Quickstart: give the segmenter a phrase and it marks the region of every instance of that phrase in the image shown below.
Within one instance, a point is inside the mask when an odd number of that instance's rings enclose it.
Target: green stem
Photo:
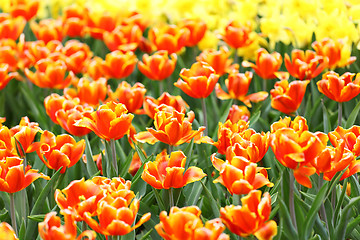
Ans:
[[[203,115],[203,120],[205,128],[204,133],[205,136],[209,135],[208,134],[207,118],[206,106],[205,99],[206,98],[201,98],[202,109]]]
[[[293,226],[297,229],[296,219],[294,203],[294,178],[293,174],[290,174],[289,179],[290,181],[289,186],[290,184],[289,193],[289,205],[290,215],[292,220]]]
[[[336,188],[335,186],[332,190],[331,197],[331,203],[333,207],[334,210],[336,206],[337,195],[336,197]]]
[[[169,192],[168,190],[169,194],[169,200],[170,210],[174,205],[174,201],[173,192],[173,188],[169,188]]]
[[[233,205],[235,206],[240,205],[240,201],[241,197],[239,194],[233,194]]]
[[[263,91],[266,91],[267,93],[267,80],[265,79],[263,79]]]
[[[165,80],[161,80],[163,81],[159,81],[159,96],[161,96],[161,95],[164,91],[164,81],[167,81]]]
[[[342,122],[342,102],[339,102],[338,105],[338,126],[341,126]]]
[[[234,63],[237,63],[238,61],[238,55],[237,50],[239,49],[235,49],[234,56]]]
[[[110,143],[112,155],[112,163],[116,174],[118,174],[118,169],[116,157],[115,141],[114,139],[110,139]]]
[[[174,146],[172,145],[168,145],[168,154],[170,155],[172,153],[173,149]]]
[[[329,230],[330,230],[328,220],[327,222],[327,217],[325,209],[324,202],[322,202],[320,210],[320,214],[322,218],[326,224],[326,225],[328,229]],[[318,183],[318,190],[320,190],[322,188],[323,184],[323,174],[322,172],[319,176]]]
[[[16,221],[16,215],[15,206],[14,193],[9,193],[10,199],[10,210],[12,225],[12,226],[15,231],[17,237],[18,235],[18,231]]]

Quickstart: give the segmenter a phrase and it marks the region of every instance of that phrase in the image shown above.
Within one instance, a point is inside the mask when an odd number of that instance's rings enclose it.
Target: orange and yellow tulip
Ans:
[[[246,72],[245,74],[234,71],[229,74],[228,79],[225,80],[225,84],[229,92],[227,93],[223,91],[219,83],[216,84],[215,91],[218,98],[222,100],[232,99],[236,99],[242,102],[249,107],[251,107],[251,102],[259,102],[264,100],[268,97],[268,93],[264,91],[259,92],[247,95],[248,91],[253,75],[251,72]]]
[[[17,157],[7,157],[0,160],[0,191],[11,193],[19,192],[27,187],[33,182],[39,178],[47,180],[51,179],[49,177],[41,173],[38,173],[38,170],[31,169],[30,165],[26,166],[24,172],[23,160]]]
[[[312,46],[316,53],[321,56],[326,57],[329,59],[328,66],[328,68],[333,69],[337,68],[338,67],[343,67],[351,64],[356,60],[356,56],[350,56],[349,58],[343,59],[342,52],[344,48],[344,40],[342,39],[335,40],[328,38],[324,38],[324,39],[320,41],[316,41],[312,43]]]
[[[190,34],[188,29],[186,28],[181,28],[175,25],[162,25],[164,26],[150,28],[150,29],[148,33],[148,37],[149,39],[156,48],[158,50],[167,50],[169,54],[176,53],[180,51],[185,45]]]
[[[116,50],[106,55],[105,60],[104,71],[109,77],[113,78],[117,78],[119,79],[128,77],[134,70],[136,65],[137,60],[136,56],[133,52],[129,51],[130,52],[123,53],[120,51]]]
[[[4,89],[7,85],[11,79],[16,78],[19,76],[17,72],[13,72],[9,73],[9,65],[5,63],[1,63],[0,66],[0,90]]]
[[[172,152],[170,156],[164,150],[162,153],[158,154],[154,162],[147,162],[144,167],[144,170],[142,174],[142,179],[153,187],[158,189],[181,188],[190,183],[201,180],[202,178],[206,176],[200,168],[194,166],[190,167],[185,171],[186,155],[181,151]]]
[[[80,100],[77,98],[73,99],[69,99],[63,96],[61,96],[55,93],[50,94],[52,95],[47,96],[44,100],[44,104],[47,115],[49,116],[54,123],[58,124],[56,113],[58,110],[62,109],[65,111],[69,110],[80,104]]]
[[[90,60],[93,54],[88,45],[77,40],[69,40],[61,50],[61,52],[63,55],[63,59],[67,67],[68,71],[72,71],[76,74],[83,72],[84,72],[85,67]]]
[[[307,122],[305,118],[301,116],[296,116],[294,120],[290,120],[292,119],[289,117],[281,118],[280,116],[280,120],[276,122],[271,125],[271,133],[272,133],[282,128],[290,128],[294,130],[295,132],[299,134],[303,132],[308,130],[308,127]]]
[[[18,39],[20,35],[25,27],[26,23],[26,20],[22,17],[21,16],[14,18],[11,17],[10,14],[4,13],[0,13],[0,39],[4,39],[8,38],[14,40]]]
[[[40,237],[44,240],[50,240],[54,239],[63,240],[80,240],[85,237],[89,240],[96,240],[96,233],[90,230],[86,230],[77,237],[77,228],[75,220],[70,210],[66,209],[62,213],[64,216],[65,225],[61,225],[61,221],[60,217],[56,216],[57,212],[51,212],[45,215],[44,221],[39,223],[38,228]]]
[[[245,121],[245,122],[249,121],[250,116],[250,112],[246,106],[231,105],[233,106],[230,108],[228,116],[226,120],[230,120],[232,123],[236,123],[241,120]]]
[[[85,127],[75,126],[74,124],[79,120],[80,120],[85,117],[90,117],[90,115],[93,111],[93,107],[85,107],[82,105],[77,105],[77,106],[68,110],[63,109],[59,109],[56,113],[56,119],[58,124],[69,133],[72,135],[77,136],[82,136],[86,135],[91,132],[91,130]]]
[[[39,87],[46,88],[63,89],[71,84],[71,81],[75,78],[74,74],[70,71],[66,77],[66,71],[67,69],[65,63],[61,60],[54,61],[48,58],[46,58],[38,61],[35,66],[36,71],[35,73],[31,71],[27,68],[25,70],[25,74],[29,80]]]
[[[357,74],[354,80],[353,79],[355,75],[351,73],[347,72],[340,76],[339,74],[331,71],[324,74],[321,80],[317,82],[318,90],[326,96],[331,99],[337,102],[345,102],[349,101],[355,97],[360,94],[360,75]]]
[[[135,24],[130,24],[128,25],[120,25],[116,27],[113,31],[109,32],[104,32],[103,39],[104,37],[104,42],[110,51],[120,50],[120,51],[124,52],[131,51],[135,51],[139,44],[141,40],[142,34],[143,34],[139,26]]]
[[[164,110],[156,112],[154,119],[154,123],[156,130],[152,128],[147,128],[147,131],[138,133],[135,137],[137,141],[142,142],[146,142],[152,144],[158,141],[174,146],[180,145],[191,140],[196,137],[201,137],[202,132],[205,130],[205,127],[201,127],[197,130],[192,130],[192,125],[188,118],[185,118],[185,114],[179,112],[175,110],[169,111]]]
[[[12,16],[15,17],[21,16],[25,18],[28,21],[32,19],[37,13],[39,8],[40,2],[39,0],[11,0],[10,3],[10,7],[9,11]]]
[[[131,86],[128,82],[124,81],[118,85],[118,86],[114,93],[109,86],[108,91],[108,97],[106,101],[113,101],[115,102],[124,104],[129,112],[132,113],[139,114],[143,113],[143,111],[139,109],[142,107],[144,101],[144,97],[146,92],[146,89],[144,85],[138,82]]]
[[[196,98],[205,98],[209,96],[212,92],[217,82],[218,82],[219,76],[211,66],[204,62],[197,62],[192,65],[190,69],[183,68],[180,73],[180,77],[174,85],[179,88],[191,97]]]
[[[252,28],[250,23],[248,22],[245,24],[241,24],[237,21],[233,20],[229,22],[225,28],[225,31],[223,35],[221,35],[222,40],[226,42],[229,46],[236,49],[249,46],[254,40],[253,40],[251,36]]]
[[[114,30],[116,26],[117,18],[106,11],[100,13],[99,12],[95,13],[90,12],[88,15],[87,27],[85,28],[85,32],[90,33],[91,37],[102,40],[105,32],[110,32]]]
[[[292,61],[289,56],[286,52],[284,61],[286,68],[291,76],[295,77],[296,79],[303,80],[309,80],[314,78],[320,74],[328,65],[328,58],[317,55],[314,51],[308,50],[305,52],[301,50],[296,49],[292,51],[291,55]]]
[[[242,206],[238,206],[230,205],[220,209],[220,217],[224,224],[228,227],[230,231],[242,237],[246,237],[250,235],[254,235],[260,240],[271,240],[277,233],[277,223],[273,220],[269,220],[270,215],[271,211],[271,199],[270,195],[267,191],[263,194],[263,198],[261,198],[261,191],[255,190],[250,192],[247,196],[241,198]]]
[[[0,131],[0,159],[2,159],[6,157],[9,157],[18,156],[17,149],[16,151],[15,139],[12,137],[11,132],[6,126],[2,125],[1,124]]]
[[[293,81],[289,84],[288,80],[282,80],[275,83],[274,88],[270,91],[271,97],[271,106],[275,109],[286,114],[291,114],[297,111],[300,106],[306,91],[306,88],[310,81],[311,80],[301,81]]]
[[[187,40],[185,44],[185,46],[192,47],[197,45],[203,38],[206,32],[207,28],[207,26],[205,22],[200,19],[184,19],[184,20],[180,22],[179,26],[182,28],[185,28],[189,30],[189,35]]]
[[[340,126],[339,126],[333,131],[328,133],[328,136],[331,143],[334,147],[337,147],[343,139],[346,148],[350,150],[356,157],[360,156],[360,126],[355,125],[348,129],[344,129]]]
[[[219,50],[211,49],[204,50],[200,55],[195,58],[199,62],[205,62],[209,64],[215,71],[215,72],[221,76],[230,71],[233,60],[229,58],[231,54],[227,47],[223,46],[222,46]]]
[[[47,43],[52,40],[57,40],[61,42],[64,36],[63,37],[62,21],[59,19],[44,19],[37,23],[34,21],[30,22],[30,25],[31,29],[38,40],[42,40],[46,43]]]
[[[2,222],[1,224],[0,222],[0,239],[14,240],[18,240],[18,239],[12,227],[6,222]]]
[[[177,60],[177,56],[174,52],[170,56],[170,60],[168,57],[168,52],[165,50],[161,50],[156,52],[152,55],[150,57],[148,54],[144,54],[142,58],[142,63],[141,60],[138,64],[138,67],[141,73],[142,73],[147,77],[150,79],[159,81],[164,80],[170,76],[174,72]]]
[[[108,102],[108,103],[101,105],[95,112],[91,113],[90,117],[84,117],[80,120],[75,123],[75,126],[85,127],[92,130],[93,132],[101,138],[110,141],[111,139],[116,140],[121,138],[128,132],[131,125],[131,122],[134,116],[131,114],[127,114],[127,110],[124,104],[112,102]]]
[[[86,70],[84,71],[94,80],[98,80],[99,78],[106,77],[105,68],[106,63],[105,62],[103,59],[97,56],[95,56],[95,57],[91,59],[85,67]]]
[[[83,37],[85,34],[85,29],[88,17],[88,9],[80,7],[76,4],[72,4],[72,5],[64,7],[63,12],[62,20],[63,24],[63,33],[65,36],[74,37],[79,37],[77,36]]]

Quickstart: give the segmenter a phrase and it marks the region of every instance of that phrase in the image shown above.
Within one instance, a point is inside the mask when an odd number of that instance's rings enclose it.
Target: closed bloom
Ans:
[[[38,170],[31,169],[31,166],[29,165],[25,167],[25,173],[24,171],[23,160],[17,157],[7,157],[0,160],[0,191],[10,193],[14,193],[22,190],[29,186],[33,182],[39,178],[47,180],[51,179],[49,177],[41,173],[38,173]]]
[[[220,50],[210,49],[205,50],[195,59],[199,62],[205,62],[209,64],[215,71],[215,72],[221,76],[230,71],[233,60],[229,58],[231,54],[227,47],[223,46],[219,48],[221,49]]]
[[[86,8],[80,7],[80,6],[76,4],[72,4],[72,5],[64,7],[63,10],[62,20],[63,22],[63,32],[65,36],[73,37],[84,36],[85,34],[85,27],[88,17],[88,9]]]
[[[347,51],[345,45],[344,40],[341,39],[335,40],[328,38],[324,38],[324,39],[320,41],[316,41],[312,43],[312,46],[318,55],[329,58],[328,68],[333,69],[337,68],[338,67],[343,67],[351,64],[356,60],[356,56],[350,56],[350,50]],[[349,56],[347,56],[346,52],[349,52]]]
[[[14,18],[9,15],[11,14],[4,13],[0,13],[0,39],[3,39],[8,38],[14,40],[18,39],[24,28],[26,24],[26,20],[22,17],[21,16],[17,17]]]
[[[201,180],[205,176],[206,176],[200,168],[196,167],[189,167],[185,172],[186,157],[182,151],[171,152],[170,158],[166,153],[166,151],[161,152],[163,153],[158,154],[154,162],[147,162],[144,167],[144,170],[142,175],[142,179],[155,188],[159,189],[180,188],[190,183]]]
[[[90,129],[97,135],[101,138],[110,141],[110,139],[116,140],[121,138],[128,132],[131,125],[131,122],[134,116],[131,114],[127,114],[127,110],[124,104],[112,102],[108,102],[108,103],[101,105],[95,112],[91,113],[90,117],[85,117],[75,123],[75,126],[88,127],[86,128]]]
[[[234,20],[233,20],[228,23],[228,24],[225,29],[224,33],[221,37],[230,47],[235,48],[235,49],[249,46],[254,40],[251,38],[251,34],[252,30],[250,23],[247,23],[243,25],[238,22]]]
[[[337,127],[334,131],[330,132],[329,132],[328,136],[331,143],[334,147],[337,147],[342,141],[343,139],[346,148],[350,150],[356,157],[360,156],[360,126],[355,125],[348,129],[345,129],[340,126]]]
[[[146,89],[144,85],[138,82],[136,83],[132,86],[127,82],[126,81],[122,81],[118,86],[114,93],[109,86],[108,91],[108,97],[106,101],[113,101],[117,103],[121,103],[125,105],[127,110],[131,113],[139,114],[143,112],[140,109],[143,104],[146,91]]]
[[[80,104],[80,100],[78,98],[72,99],[67,98],[63,96],[61,96],[55,93],[50,94],[52,95],[47,96],[44,100],[44,104],[47,115],[49,116],[54,123],[58,124],[56,113],[58,110],[62,109],[65,111],[69,110]]]
[[[103,35],[104,41],[104,42],[110,51],[120,50],[120,51],[124,52],[131,51],[135,51],[139,44],[143,33],[139,26],[135,24],[129,24],[127,25],[120,25],[116,27],[113,31],[109,32],[105,31]]]
[[[189,35],[185,45],[186,46],[192,47],[197,45],[203,38],[206,32],[207,28],[207,26],[205,22],[199,19],[186,19],[182,21],[181,21],[179,25],[181,28],[185,28],[189,30]]]
[[[18,239],[12,227],[7,223],[6,222],[2,222],[1,224],[0,222],[0,239],[14,240],[18,240]]]
[[[280,120],[276,122],[271,125],[271,133],[273,133],[278,130],[282,128],[290,128],[294,130],[295,132],[299,134],[303,132],[308,130],[308,127],[307,122],[305,118],[301,116],[296,116],[294,120],[290,120],[292,119],[289,117],[281,118],[280,116]]]
[[[277,223],[273,220],[269,220],[270,215],[271,211],[271,200],[270,195],[267,191],[263,194],[263,198],[261,198],[261,191],[255,190],[250,192],[247,196],[241,198],[242,206],[236,206],[230,205],[220,209],[220,217],[224,224],[228,227],[230,231],[242,237],[246,237],[250,235],[254,235],[260,240],[271,240],[277,233]]]
[[[231,194],[248,194],[252,190],[258,189],[264,186],[272,187],[274,185],[269,181],[267,172],[265,168],[258,167],[256,163],[252,163],[243,157],[236,156],[224,162],[223,160],[216,158],[215,153],[210,157],[214,167],[219,171],[219,177],[213,181],[216,183],[220,183],[226,187]]]
[[[179,88],[191,97],[196,98],[205,98],[209,96],[213,90],[217,82],[218,82],[219,76],[211,66],[204,62],[197,62],[192,65],[190,69],[183,68],[180,73],[180,78],[174,85]]]
[[[79,120],[80,120],[85,117],[90,117],[90,115],[93,111],[93,107],[85,107],[82,105],[77,105],[77,106],[68,110],[63,109],[59,109],[56,113],[56,119],[58,124],[69,133],[72,135],[77,136],[83,136],[91,132],[91,130],[85,127],[75,126],[74,124]]]
[[[5,63],[1,63],[0,66],[0,90],[4,89],[7,85],[11,79],[18,77],[18,73],[17,72],[13,72],[9,73],[9,65]]]
[[[62,21],[59,19],[44,19],[37,23],[34,21],[30,22],[30,25],[31,29],[38,40],[42,40],[46,43],[47,43],[52,40],[57,40],[61,42],[64,36],[63,37]]]
[[[141,73],[142,73],[147,77],[150,79],[159,81],[164,80],[170,76],[173,72],[175,68],[177,60],[177,55],[174,53],[171,54],[169,60],[168,53],[166,50],[162,50],[155,52],[153,55],[149,56],[148,54],[144,54],[142,58],[142,63],[141,60],[138,64],[138,67]]]
[[[77,237],[77,229],[76,222],[70,210],[67,209],[61,212],[64,216],[65,224],[61,226],[61,221],[60,217],[56,216],[57,212],[51,212],[45,215],[44,221],[39,223],[38,228],[40,237],[44,240],[51,240],[55,239],[62,240],[80,240],[85,237],[89,240],[96,240],[96,233],[90,230],[86,230]]]
[[[101,12],[92,12],[88,13],[87,27],[85,28],[85,32],[90,33],[91,37],[102,40],[105,32],[110,32],[114,30],[116,26],[117,18],[117,17],[112,15],[107,11],[103,11]]]
[[[125,53],[123,53],[120,51],[116,50],[106,55],[105,60],[104,71],[109,77],[113,78],[117,78],[119,79],[128,77],[134,70],[136,65],[137,60],[136,56],[133,52],[129,51]]]
[[[71,82],[75,76],[70,70],[69,74],[66,76],[67,67],[64,62],[61,60],[54,61],[48,58],[46,58],[38,61],[35,66],[36,71],[35,73],[31,71],[27,68],[25,69],[25,73],[28,79],[32,82],[39,87],[46,88],[63,89],[71,84]]]
[[[247,61],[243,61],[242,64],[243,67],[249,67],[253,68],[257,75],[264,79],[272,79],[278,77],[274,74],[278,73],[278,71],[281,66],[282,62],[282,58],[279,52],[274,52],[270,54],[264,49],[262,48],[257,51],[256,59],[256,63],[255,64]]]
[[[355,74],[347,72],[340,76],[339,74],[331,71],[324,74],[321,80],[317,82],[318,90],[326,96],[331,99],[338,102],[345,102],[349,101],[355,97],[360,94],[360,75],[356,75],[355,79],[353,80]]]
[[[34,17],[36,15],[39,8],[40,1],[38,0],[11,0],[10,3],[10,7],[9,11],[13,17],[16,17],[21,16],[25,18],[28,21]]]
[[[90,60],[93,54],[88,45],[77,40],[69,40],[61,50],[61,51],[63,55],[63,59],[67,67],[68,71],[72,71],[76,74],[83,72],[84,72],[85,67]]]
[[[309,80],[319,75],[328,65],[328,58],[316,54],[314,51],[308,50],[305,52],[301,50],[296,49],[292,51],[291,55],[292,61],[286,52],[285,54],[285,60],[284,60],[287,71],[288,70],[289,74],[296,78],[300,80]]]
[[[310,81],[311,80],[301,81],[293,81],[289,84],[288,80],[282,80],[275,83],[274,88],[270,91],[271,97],[271,106],[275,109],[286,114],[290,114],[296,112],[300,106],[306,91],[306,88]]]
[[[155,114],[154,121],[155,129],[151,128],[147,128],[147,131],[138,133],[135,137],[138,141],[153,144],[158,141],[174,146],[180,145],[191,140],[196,137],[200,137],[202,133],[205,129],[205,127],[201,127],[197,130],[192,130],[192,125],[188,118],[185,118],[185,114],[179,112],[175,110],[169,111],[163,110],[165,111],[159,111]]]
[[[259,102],[265,100],[269,94],[267,92],[263,91],[247,95],[248,91],[253,75],[251,72],[246,72],[245,74],[233,71],[229,74],[228,79],[225,80],[225,84],[227,88],[229,93],[223,91],[219,83],[216,84],[215,91],[218,98],[222,100],[232,99],[236,99],[242,102],[249,107],[251,107],[251,102]]]
[[[186,28],[182,28],[178,27],[175,25],[162,25],[164,26],[150,28],[149,32],[148,33],[148,37],[154,46],[155,45],[157,50],[167,50],[169,54],[176,53],[180,51],[185,45],[190,34],[188,29]]]

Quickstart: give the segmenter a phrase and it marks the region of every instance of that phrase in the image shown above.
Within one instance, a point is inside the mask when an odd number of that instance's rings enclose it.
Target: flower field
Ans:
[[[276,239],[360,239],[360,97],[360,3],[356,0],[236,0],[232,1],[100,0],[1,0],[0,5],[0,239],[42,240],[63,240],[86,239],[90,240],[171,239],[177,240]]]

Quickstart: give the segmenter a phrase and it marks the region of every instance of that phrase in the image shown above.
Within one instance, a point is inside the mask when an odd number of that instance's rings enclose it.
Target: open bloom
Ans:
[[[135,51],[139,44],[141,40],[143,33],[140,27],[133,23],[132,24],[122,25],[118,25],[113,31],[109,32],[105,31],[103,35],[104,42],[111,52],[112,51],[119,50],[123,52],[131,51]]]
[[[341,140],[343,140],[346,148],[350,150],[356,157],[360,156],[360,126],[355,125],[348,129],[345,129],[340,126],[339,126],[333,131],[328,133],[328,136],[331,143],[334,147],[336,147],[340,144]]]
[[[28,21],[34,17],[36,15],[39,8],[40,1],[38,0],[14,0],[10,1],[10,7],[9,11],[13,17],[16,17],[21,16],[25,18]]]
[[[119,79],[128,77],[134,70],[136,65],[137,60],[136,56],[133,52],[129,51],[125,53],[120,52],[122,51],[116,50],[106,55],[105,60],[104,71],[109,77],[113,78],[117,78]]]
[[[263,198],[261,198],[261,191],[255,190],[250,192],[247,196],[241,198],[242,206],[238,206],[230,205],[220,209],[220,217],[224,224],[228,227],[230,231],[242,237],[246,237],[250,235],[254,235],[260,240],[271,240],[277,233],[277,223],[273,220],[269,220],[270,215],[271,211],[271,199],[270,195],[267,191],[263,194]]]
[[[101,138],[108,141],[112,139],[116,140],[122,138],[128,131],[131,125],[131,122],[134,116],[131,114],[127,114],[127,110],[124,104],[112,102],[107,103],[102,105],[94,112],[88,117],[85,117],[75,123],[75,126],[80,126],[85,127],[92,130],[97,135]]]
[[[195,58],[199,62],[205,62],[209,64],[215,71],[215,72],[221,76],[230,71],[231,69],[232,64],[233,60],[229,58],[231,54],[227,47],[223,46],[222,46],[219,50],[211,49],[204,50],[200,55]]]
[[[22,17],[21,16],[14,18],[9,15],[10,14],[4,13],[0,13],[0,39],[10,38],[10,39],[14,40],[18,39],[24,28],[26,24],[26,20]]]
[[[224,240],[228,240],[229,236],[221,232],[225,231],[225,226],[221,223],[220,219],[214,219],[206,222],[205,227],[200,219],[201,211],[197,206],[182,207],[184,208],[173,207],[170,209],[169,216],[165,210],[160,213],[160,223],[155,226],[156,230],[160,236],[167,240],[173,239],[192,240],[200,239],[202,240],[209,239]]]
[[[13,72],[9,73],[9,65],[5,63],[1,63],[0,66],[0,90],[4,89],[6,87],[10,80],[16,77],[18,77],[18,73],[17,72]]]
[[[117,18],[116,16],[112,15],[107,11],[103,11],[101,12],[93,12],[87,13],[88,17],[87,22],[87,27],[85,28],[85,32],[90,33],[91,37],[96,38],[94,39],[99,39],[103,40],[104,33],[106,32],[110,32],[114,30],[116,26]]]
[[[247,122],[249,120],[250,116],[250,112],[246,106],[231,105],[233,106],[230,108],[228,116],[226,120],[230,120],[232,123],[236,123],[240,120],[246,121]]]
[[[303,81],[293,81],[289,84],[288,80],[282,80],[275,83],[274,88],[270,91],[271,97],[271,106],[275,109],[286,114],[290,114],[297,111],[300,106],[306,91],[306,88],[310,81],[309,80]]]
[[[256,64],[247,61],[243,61],[242,64],[243,67],[249,67],[253,68],[257,75],[264,79],[272,79],[278,77],[274,74],[279,72],[278,71],[281,66],[282,62],[282,58],[279,52],[274,52],[270,54],[264,49],[262,48],[257,51]]]
[[[219,76],[211,66],[204,62],[197,62],[192,65],[190,69],[183,68],[180,73],[180,78],[174,85],[179,88],[191,97],[196,98],[205,98],[209,96],[213,90],[217,82],[218,82]]]
[[[287,71],[288,70],[289,74],[300,80],[309,80],[319,75],[328,65],[328,58],[316,54],[314,51],[308,50],[305,52],[301,50],[296,49],[292,51],[291,55],[292,61],[290,58],[285,52],[285,60],[284,60]]]
[[[141,73],[142,73],[147,77],[150,79],[159,81],[164,80],[170,76],[174,72],[177,60],[177,55],[174,53],[171,54],[169,60],[168,53],[166,50],[162,50],[155,52],[153,55],[149,56],[148,54],[144,54],[142,58],[142,63],[141,60],[138,64],[138,67]]]
[[[192,125],[188,118],[185,118],[185,114],[179,112],[175,110],[169,112],[169,111],[164,110],[156,112],[154,119],[154,123],[156,130],[152,128],[147,128],[147,131],[138,133],[135,137],[138,141],[153,144],[158,141],[174,146],[180,145],[191,140],[196,137],[200,137],[202,133],[205,129],[205,127],[200,127],[197,131],[192,129]]]
[[[189,35],[185,45],[186,46],[192,47],[197,45],[203,38],[206,32],[207,28],[207,26],[205,22],[200,19],[184,19],[184,20],[179,23],[181,24],[179,24],[181,28],[185,28],[189,30]]]
[[[249,107],[251,107],[250,102],[259,102],[265,100],[269,94],[267,92],[263,91],[247,95],[248,91],[253,75],[251,72],[246,72],[245,74],[233,71],[229,74],[228,79],[225,80],[225,84],[229,92],[227,93],[223,91],[219,83],[217,83],[215,89],[217,97],[222,100],[231,99],[236,99],[242,102]]]
[[[347,72],[340,76],[339,74],[331,71],[324,74],[321,80],[317,82],[318,90],[326,96],[331,99],[338,102],[345,102],[349,101],[355,97],[360,94],[360,75],[357,74],[354,80],[353,79],[355,75],[351,73]]]
[[[91,58],[93,54],[88,45],[77,40],[70,40],[65,43],[65,45],[61,50],[61,51],[63,55],[63,59],[67,67],[68,71],[72,71],[76,74],[83,72],[84,72],[85,66],[87,65]]]
[[[38,40],[42,40],[46,43],[47,43],[52,40],[57,40],[61,42],[64,36],[63,37],[63,32],[62,21],[59,19],[43,19],[38,23],[34,21],[31,21],[30,24],[31,29]]]
[[[181,151],[172,152],[170,156],[166,154],[166,151],[161,152],[163,153],[158,154],[154,162],[147,162],[144,167],[144,170],[142,175],[142,179],[155,188],[159,189],[180,188],[190,183],[201,180],[205,176],[206,176],[200,168],[196,167],[189,167],[185,172],[186,155]]]
[[[54,123],[58,124],[57,120],[56,113],[58,110],[62,109],[65,111],[69,110],[80,104],[80,100],[78,98],[70,99],[63,96],[61,96],[55,93],[50,94],[52,95],[47,96],[44,100],[44,104],[47,115],[49,116]]]
[[[39,223],[38,228],[40,237],[44,240],[50,240],[54,239],[65,240],[80,240],[85,237],[89,240],[96,240],[96,233],[90,230],[86,230],[77,237],[77,228],[75,220],[70,210],[66,209],[62,213],[64,216],[65,224],[61,226],[61,221],[60,217],[56,216],[56,212],[51,212],[46,215],[44,221]]]
[[[17,157],[6,157],[0,161],[0,191],[11,193],[14,193],[22,190],[27,187],[33,182],[39,178],[42,178],[47,180],[51,179],[49,177],[41,173],[38,173],[38,170],[31,169],[31,166],[29,165],[25,167],[25,173],[24,171],[23,160]]]
[[[68,110],[63,109],[59,109],[56,113],[56,119],[58,124],[69,133],[72,135],[77,136],[83,136],[91,132],[91,130],[85,127],[75,126],[74,124],[79,120],[85,117],[90,117],[90,115],[93,111],[93,107],[85,107],[82,105],[77,105],[77,106]]]
[[[8,223],[4,222],[3,222],[1,223],[0,224],[0,239],[14,240],[18,240],[18,239],[13,229]]]
[[[252,28],[251,27],[250,23],[247,23],[243,25],[238,22],[238,21],[233,20],[228,23],[228,24],[225,29],[224,33],[221,37],[229,46],[236,49],[248,46],[254,41],[251,37]]]

